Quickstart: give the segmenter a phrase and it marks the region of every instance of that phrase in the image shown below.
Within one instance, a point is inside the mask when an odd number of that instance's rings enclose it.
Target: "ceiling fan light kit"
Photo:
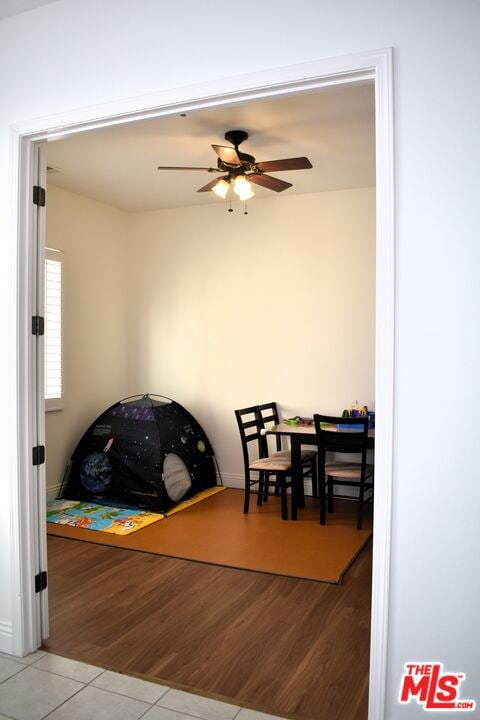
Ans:
[[[233,190],[243,202],[254,196],[252,183],[256,184],[276,192],[282,192],[293,185],[265,173],[272,171],[281,171],[313,168],[307,157],[291,158],[280,160],[257,162],[255,157],[239,150],[239,145],[248,139],[248,133],[241,130],[230,130],[225,133],[225,138],[234,147],[215,145],[211,146],[218,156],[216,168],[158,166],[157,170],[201,170],[213,173],[227,173],[199,188],[198,192],[212,191],[224,200],[233,181]],[[229,212],[232,211],[230,202]]]

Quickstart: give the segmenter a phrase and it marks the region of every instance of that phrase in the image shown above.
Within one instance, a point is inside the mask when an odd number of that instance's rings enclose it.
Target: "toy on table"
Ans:
[[[313,419],[311,418],[302,417],[298,416],[294,416],[294,417],[286,419],[283,422],[289,425],[309,426],[313,425]]]
[[[369,429],[373,428],[375,424],[375,411],[369,411],[367,405],[359,405],[357,400],[350,405],[349,409],[344,409],[342,412],[342,418],[357,417],[368,417],[369,422],[368,425]],[[347,427],[345,424],[343,427]]]

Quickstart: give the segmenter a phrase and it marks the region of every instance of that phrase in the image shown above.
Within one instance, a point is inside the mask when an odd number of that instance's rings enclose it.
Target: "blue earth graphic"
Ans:
[[[82,484],[89,492],[96,493],[103,493],[112,480],[112,467],[109,459],[105,453],[101,452],[94,452],[84,458],[80,468],[80,479]]]

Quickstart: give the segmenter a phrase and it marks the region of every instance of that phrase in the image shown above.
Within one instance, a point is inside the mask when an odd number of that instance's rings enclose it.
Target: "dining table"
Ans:
[[[301,459],[301,450],[303,445],[307,445],[311,446],[317,444],[315,425],[312,423],[301,422],[297,423],[282,421],[263,430],[264,435],[284,436],[290,438],[291,452],[292,481],[297,497],[297,503],[299,507],[303,507],[305,502]],[[373,427],[368,429],[368,441],[369,449],[374,449],[375,445],[375,428]],[[333,424],[324,428],[336,432],[337,426]]]

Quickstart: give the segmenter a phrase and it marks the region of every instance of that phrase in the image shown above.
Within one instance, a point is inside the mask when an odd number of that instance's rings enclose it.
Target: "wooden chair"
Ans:
[[[372,492],[367,501],[373,500],[373,488],[374,466],[367,464],[368,436],[368,417],[348,418],[341,418],[314,414],[318,452],[318,473],[320,504],[320,524],[326,524],[326,491],[328,487],[328,511],[333,512],[333,485],[357,487],[358,491],[357,529],[362,529],[363,513],[366,492]],[[361,462],[326,461],[326,452],[340,453],[359,456]],[[323,423],[337,426],[336,431],[322,427]],[[358,429],[342,429],[342,425],[358,425]],[[351,496],[337,495],[336,497],[352,500]]]
[[[309,476],[311,479],[313,497],[317,497],[318,493],[317,472],[316,451],[303,449],[301,451],[302,475],[302,481]],[[270,426],[279,424],[279,417],[278,408],[276,402],[270,402],[258,406],[262,420],[263,427],[266,429]],[[276,444],[276,456],[280,453],[291,460],[291,454],[289,449],[282,449],[282,436],[276,434],[275,438]],[[273,453],[269,452],[270,456]]]
[[[287,489],[292,487],[290,451],[278,451],[269,456],[266,438],[262,431],[264,427],[259,406],[252,406],[234,410],[240,433],[244,462],[245,482],[244,513],[248,513],[250,496],[251,492],[257,494],[257,505],[261,506],[264,499],[268,493],[268,488],[272,486],[281,494],[281,515],[283,520],[288,520]],[[296,520],[297,514],[296,496],[292,491],[291,496],[291,518]],[[250,490],[255,484],[259,488],[255,491]]]

